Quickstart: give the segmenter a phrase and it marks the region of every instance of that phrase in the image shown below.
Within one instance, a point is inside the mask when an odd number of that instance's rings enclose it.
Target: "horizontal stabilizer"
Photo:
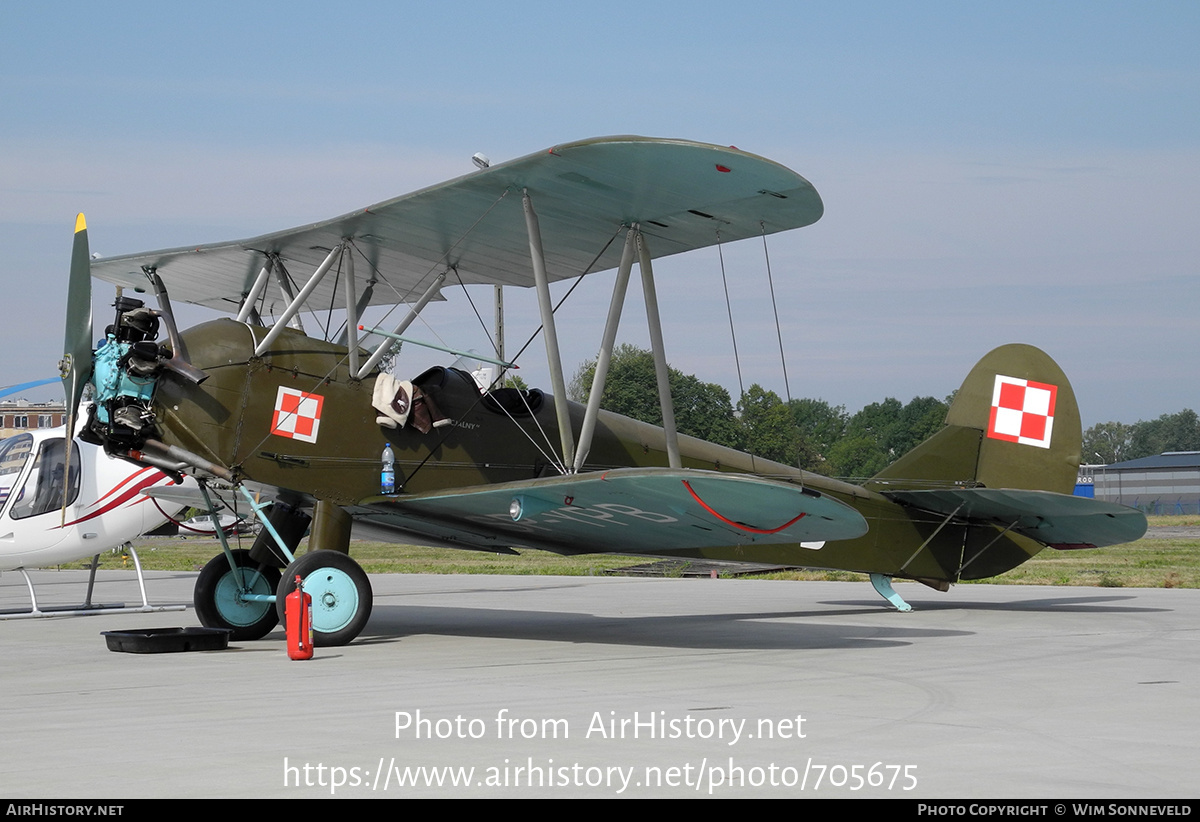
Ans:
[[[855,509],[801,486],[751,476],[692,470],[630,468],[415,495],[372,499],[353,509],[353,516],[426,538],[479,547],[520,545],[563,553],[608,553],[639,554],[742,545],[768,545],[855,538],[867,532],[867,523]]]
[[[1132,542],[1142,537],[1147,529],[1147,519],[1140,511],[1112,503],[1046,491],[983,488],[889,491],[883,495],[900,503],[960,520],[988,522],[1055,548],[1098,547]]]

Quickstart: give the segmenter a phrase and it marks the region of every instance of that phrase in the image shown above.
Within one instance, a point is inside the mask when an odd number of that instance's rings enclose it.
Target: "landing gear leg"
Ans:
[[[884,574],[871,573],[869,576],[872,584],[877,593],[887,600],[900,612],[908,612],[912,611],[912,607],[898,594],[893,589],[891,583],[892,577]]]

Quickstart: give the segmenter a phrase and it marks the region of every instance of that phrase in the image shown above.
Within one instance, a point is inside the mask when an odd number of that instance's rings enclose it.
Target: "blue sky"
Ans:
[[[340,214],[469,171],[476,150],[499,162],[577,138],[628,133],[733,144],[784,163],[815,183],[827,212],[815,226],[771,239],[770,250],[792,393],[857,408],[888,396],[947,395],[989,348],[1011,341],[1037,344],[1061,362],[1079,395],[1085,425],[1111,419],[1131,422],[1198,406],[1200,132],[1200,3],[609,3],[587,6],[559,3],[208,3],[200,4],[44,2],[0,5],[0,229],[6,361],[0,385],[53,374],[57,358],[74,213],[86,212],[94,251],[115,254],[246,237]],[[717,258],[703,251],[656,265],[670,361],[682,370],[738,390]],[[760,244],[725,249],[744,379],[784,393]],[[567,371],[596,351],[612,278],[600,276],[573,295],[560,320]],[[430,317],[431,332],[450,344],[485,348],[482,332],[458,321],[470,307],[452,294]],[[509,296],[509,347],[536,328],[533,294]],[[632,298],[620,339],[645,344],[645,322]],[[528,380],[545,386],[539,342],[523,360]],[[406,352],[414,370],[429,364],[427,356]]]

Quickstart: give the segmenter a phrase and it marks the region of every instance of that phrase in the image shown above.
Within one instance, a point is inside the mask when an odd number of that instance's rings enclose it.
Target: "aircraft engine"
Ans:
[[[147,438],[155,435],[155,419],[151,404],[158,376],[163,368],[163,359],[170,359],[170,351],[157,342],[159,318],[139,300],[122,296],[116,299],[116,321],[106,329],[106,338],[94,354],[94,382],[96,394],[87,425],[81,436],[85,441],[104,446],[107,452],[140,448]]]

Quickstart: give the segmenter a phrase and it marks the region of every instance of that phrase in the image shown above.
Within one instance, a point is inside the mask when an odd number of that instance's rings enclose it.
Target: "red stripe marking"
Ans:
[[[735,522],[721,515],[701,499],[692,488],[687,480],[682,480],[684,485],[695,500],[708,512],[723,522],[744,531],[762,534],[773,534],[784,530],[806,516],[806,512],[801,513],[790,521],[774,529],[758,529]]]
[[[144,478],[137,484],[127,489],[118,497],[102,508],[76,520],[65,523],[62,527],[68,526],[84,522],[99,516],[122,505],[145,488],[154,485],[162,478],[167,476],[156,470],[157,476],[152,475]],[[143,497],[143,499],[138,500],[133,504],[139,504],[150,497]]]
[[[108,497],[114,494],[126,484],[131,482],[149,472],[159,470],[152,467],[143,467],[116,483],[110,491],[103,495],[88,507],[93,507],[100,504]]]

